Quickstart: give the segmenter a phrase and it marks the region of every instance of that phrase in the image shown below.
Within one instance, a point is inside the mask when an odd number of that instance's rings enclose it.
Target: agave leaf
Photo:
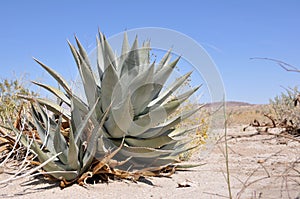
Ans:
[[[84,118],[81,123],[77,124],[78,125],[76,129],[76,134],[74,134],[75,143],[78,143],[79,140],[84,131],[85,131],[89,121],[93,115],[96,107],[97,107],[98,102],[99,104],[99,99],[98,99],[89,112]],[[75,133],[74,130],[73,132]]]
[[[104,49],[104,35],[100,30],[98,27],[98,32],[99,40],[103,49]]]
[[[97,146],[97,142],[100,135],[101,130],[102,129],[98,126],[94,128],[91,135],[86,152],[85,152],[83,157],[82,164],[81,173],[85,171],[86,171],[91,164],[94,157],[95,157]]]
[[[158,137],[149,139],[145,139],[129,138],[125,138],[125,142],[129,145],[135,147],[146,147],[155,148],[159,148],[163,146],[172,142],[176,142],[173,139],[168,136],[162,136]]]
[[[79,53],[77,50],[68,40],[68,44],[69,46],[76,63],[76,64],[79,70],[81,77],[83,81],[88,81],[87,79],[91,77],[93,77],[92,70],[90,66],[90,62],[87,54],[85,50],[81,44],[77,37],[75,37],[76,42],[79,49]]]
[[[53,139],[53,143],[56,153],[62,152],[61,153],[58,157],[63,164],[67,165],[68,163],[68,145],[64,137],[61,133],[61,124],[62,118],[60,117],[58,121],[58,124],[56,129],[55,130],[54,138]]]
[[[131,49],[130,52],[128,52],[123,63],[121,67],[121,78],[124,74],[128,74],[131,78],[134,78],[138,73],[140,64],[139,59],[139,55],[138,42],[137,37],[136,37]]]
[[[183,120],[196,112],[198,109],[190,111],[192,112],[190,113],[186,113],[186,115],[180,116],[174,119],[174,118],[165,122],[164,122],[170,114],[174,112],[185,99],[181,99],[181,100],[176,99],[170,101],[164,105],[154,109],[147,114],[141,116],[137,118],[131,126],[128,131],[130,136],[137,137],[147,138],[154,137],[160,135],[167,135],[169,130]],[[162,124],[154,128],[154,126],[158,124],[160,123]],[[145,136],[147,137],[142,137]]]
[[[198,111],[202,106],[199,107],[193,110],[183,113],[182,116],[178,116],[169,120],[164,123],[157,126],[158,127],[151,128],[144,133],[140,135],[140,138],[153,138],[159,136],[160,136],[179,123],[185,119],[189,117]]]
[[[68,41],[67,41],[72,54],[74,59],[75,59],[75,60],[77,67],[80,65],[79,53],[78,52],[74,46]]]
[[[77,104],[73,101],[72,100],[71,107],[71,113],[72,117],[70,121],[72,128],[73,132],[78,132],[79,124],[81,124],[85,115],[87,114],[85,113],[80,111],[80,110],[77,106]]]
[[[112,98],[112,94],[114,91],[116,85],[119,80],[115,70],[112,65],[109,65],[104,72],[102,81],[101,85],[102,91],[101,97],[102,96],[101,100],[102,106],[102,110],[106,110],[109,106],[113,100]]]
[[[44,125],[46,129],[51,128],[48,125],[48,118],[50,119],[45,112],[39,103],[36,100],[35,106],[36,104],[36,109],[33,103],[31,103],[31,107],[32,115],[36,117],[36,119]]]
[[[154,71],[155,63],[152,63],[148,69],[144,71],[140,74],[132,79],[133,78],[129,77],[127,73],[123,75],[116,85],[115,86],[114,90],[115,89],[114,93],[117,94],[117,95],[114,100],[122,101],[122,99],[128,96],[128,93],[132,93],[133,92],[141,86],[145,84],[152,83],[153,81],[153,75]],[[146,101],[151,101],[152,99],[148,100]]]
[[[177,147],[176,150],[169,156],[177,156],[182,153],[192,150],[198,147],[200,145],[194,145],[192,146],[186,145],[183,147]]]
[[[155,105],[156,104],[160,105],[161,104],[173,93],[180,87],[191,74],[193,72],[190,72],[186,74],[175,81],[165,92],[161,94],[154,100],[150,103],[149,104],[148,106],[151,107]]]
[[[127,32],[124,32],[123,42],[122,45],[122,49],[121,54],[119,59],[121,60],[119,62],[120,64],[117,69],[118,75],[119,76],[121,77],[121,68],[122,70],[121,66],[123,65],[124,61],[128,55],[129,51],[130,51],[130,47],[129,45]]]
[[[162,106],[156,108],[150,111],[146,114],[140,116],[135,119],[128,131],[130,136],[137,137],[138,137],[150,128],[151,128],[160,123],[162,123],[166,120],[168,116],[178,108],[182,101],[176,100],[174,100]]]
[[[121,150],[120,150],[118,154],[123,155],[126,157],[143,158],[147,159],[150,158],[155,158],[168,156],[169,154],[173,152],[174,151],[168,150],[163,150],[151,148],[145,147],[139,147],[123,146]]]
[[[78,171],[80,167],[80,164],[78,160],[79,156],[79,150],[75,140],[73,132],[72,127],[70,128],[69,139],[69,144],[67,160],[68,160],[68,164],[67,164],[69,168],[73,170]]]
[[[197,167],[202,166],[208,164],[206,163],[199,163],[197,164],[173,164],[176,166],[176,170],[183,170]]]
[[[173,70],[176,66],[177,62],[178,63],[180,59],[180,57],[179,57],[171,63],[164,67],[159,71],[155,74],[154,78],[154,82],[157,82],[159,84],[164,85],[166,81],[169,77]]]
[[[70,115],[67,110],[66,110],[57,104],[52,101],[46,99],[40,98],[35,98],[30,96],[18,95],[18,97],[28,100],[32,102],[36,101],[40,104],[44,106],[49,110],[54,113],[58,115],[62,114],[62,115],[64,119],[68,120],[70,119]]]
[[[81,173],[85,171],[91,164],[93,159],[94,158],[98,147],[97,146],[98,140],[100,135],[103,136],[104,134],[103,129],[102,131],[103,126],[108,114],[111,107],[111,105],[105,112],[102,116],[101,120],[100,121],[93,130],[89,141],[88,144],[87,149],[84,155],[83,160],[83,164],[82,168]]]
[[[37,82],[33,81],[31,82],[49,91],[60,99],[68,105],[70,106],[70,99],[64,94],[66,93],[64,93],[58,89],[54,87]]]
[[[175,146],[178,146],[178,140],[177,142],[169,143],[169,144],[162,147],[161,146],[161,150],[173,150],[177,147]]]
[[[139,87],[145,84],[150,83],[155,83],[153,82],[153,78],[154,72],[155,62],[153,62],[148,68],[148,69],[144,71],[137,76],[133,79],[129,86],[129,90],[132,91],[136,90]],[[128,80],[127,82],[121,83],[124,84],[128,84]]]
[[[104,70],[104,58],[103,60],[104,56],[103,58],[104,54],[102,44],[101,45],[100,40],[97,36],[96,38],[97,46],[97,67],[100,80],[101,81]]]
[[[83,83],[84,89],[88,103],[89,104],[93,105],[100,94],[100,89],[97,85],[93,74],[87,54],[77,38],[75,37],[79,49],[79,53],[73,45],[69,43],[69,45],[75,60],[76,60],[77,66]]]
[[[82,167],[80,172],[82,173],[86,171],[91,164],[96,153],[97,149],[97,147],[98,139],[101,134],[101,126],[100,128],[98,124],[93,130],[90,138],[86,152],[84,154],[82,162]]]
[[[49,151],[53,154],[55,153],[55,149],[53,143],[51,139],[49,139],[50,133],[50,128],[48,128],[48,120],[42,120],[42,124],[41,122],[39,118],[38,118],[40,114],[37,111],[32,104],[32,111],[33,121],[37,130],[39,136],[43,144],[44,142],[45,144],[45,145]],[[43,125],[43,123],[46,127],[46,130]]]
[[[37,153],[39,161],[42,163],[47,161],[47,160],[51,158],[45,153],[41,150],[35,140],[34,139],[32,146],[33,151],[34,151]],[[51,161],[42,168],[48,172],[62,171],[62,172],[66,171],[66,168],[62,167],[57,164],[57,162]],[[52,173],[49,175],[51,175],[56,178],[59,179],[63,178],[67,180],[72,180],[76,178],[77,176],[77,174],[75,173]]]
[[[100,30],[99,28],[98,33],[98,41],[99,43],[97,44],[98,50],[98,58],[97,58],[99,62],[98,62],[100,67],[101,67],[102,72],[104,72],[105,71],[107,66],[108,66],[109,62],[107,62],[107,57],[105,49],[104,44],[105,37],[104,36]],[[102,80],[102,76],[100,76],[101,81]],[[103,65],[100,65],[101,64]]]
[[[82,121],[85,115],[86,115],[89,113],[89,109],[85,103],[77,97],[75,96],[71,96],[71,111],[72,119],[70,120],[74,131],[77,132],[78,126]],[[100,104],[99,102],[96,108],[95,115],[94,117],[94,115],[89,119],[91,119],[93,123],[98,123],[98,113],[101,117],[102,113],[100,106],[99,108]]]
[[[176,141],[178,142],[171,143],[166,145],[160,148],[163,150],[173,150],[174,152],[174,149],[186,147],[185,146],[191,145],[190,144],[192,140],[191,138],[182,138],[179,140]]]
[[[104,56],[105,71],[106,69],[109,65],[113,66],[116,71],[116,61],[117,61],[113,52],[110,45],[107,41],[106,37],[103,34],[103,39],[104,53],[105,51]]]
[[[141,86],[134,91],[131,97],[131,101],[133,106],[134,114],[134,115],[138,115],[140,113],[146,108],[148,104],[151,99],[152,93],[148,91],[151,90],[153,90],[154,87],[153,84],[145,84]]]
[[[171,53],[172,49],[173,48],[169,49],[165,55],[163,57],[158,65],[156,72],[156,73],[160,71],[163,67],[167,65],[171,58]]]
[[[75,38],[79,51],[80,56],[82,57],[82,61],[84,61],[88,67],[88,68],[90,71],[91,73],[92,71],[92,70],[90,66],[91,66],[88,56],[85,49],[83,47],[77,37],[75,35]]]
[[[179,96],[175,98],[160,106],[151,108],[152,110],[148,107],[147,113],[142,115],[141,115],[135,119],[135,123],[141,126],[145,127],[146,124],[154,124],[161,123],[171,114],[175,111],[176,111],[179,106],[191,95],[199,88],[194,88]],[[145,128],[152,127],[154,127],[153,126],[149,125]],[[135,136],[141,135],[139,134],[131,134]],[[141,129],[139,129],[140,133],[144,133],[140,131],[142,130]],[[132,131],[132,127],[130,132],[134,132],[136,131]]]
[[[155,84],[154,83],[154,88],[151,92],[151,101],[158,97],[158,96],[166,81],[169,77],[179,60],[180,58],[179,56],[177,59],[168,65],[163,68],[154,75],[153,81]],[[147,109],[146,110],[147,112]]]
[[[77,108],[78,108],[79,111],[82,112],[83,115],[86,115],[88,112],[89,108],[81,99],[74,95],[73,95],[70,97],[71,101],[71,105],[73,102],[73,106]]]
[[[150,63],[150,49],[151,51],[150,45],[150,41],[146,41],[142,44],[144,45],[139,49],[140,68],[139,73],[145,70]]]
[[[104,135],[105,130],[102,129],[101,136],[100,135],[97,141],[97,149],[96,154],[97,158],[102,158],[110,151],[108,150],[114,146],[111,141],[111,140],[107,138],[110,136],[106,136]]]
[[[176,95],[176,99],[185,101],[187,99],[199,89],[202,85],[198,86],[187,91],[177,96]]]
[[[163,158],[159,158],[154,161],[153,161],[151,166],[154,167],[161,167],[162,165],[166,166],[174,163],[178,161],[178,157],[167,157]]]
[[[94,165],[93,169],[92,173],[94,174],[97,174],[99,170],[101,170],[102,169],[104,165],[108,164],[111,159],[120,151],[124,143],[124,139],[122,139],[120,146],[115,150],[112,152],[110,152],[104,156],[100,162],[95,166]],[[130,159],[130,157],[126,159],[126,161]]]
[[[122,159],[126,159],[126,157],[133,157],[128,162],[123,165],[117,167],[124,170],[128,170],[141,169],[146,168],[152,165],[156,160],[161,158],[168,157],[172,152],[172,150],[162,150],[150,148],[142,147],[130,147],[125,145],[122,148],[116,155],[115,159],[119,160]],[[120,144],[116,143],[118,147],[118,145]]]
[[[168,157],[157,158],[151,161],[150,159],[147,160],[143,160],[143,162],[148,162],[146,169],[147,170],[155,170],[155,168],[160,167],[163,165],[167,166],[165,165],[173,164],[175,161],[176,163],[177,157],[173,157],[167,156]]]
[[[114,106],[114,103],[112,108],[111,109],[110,117],[108,119],[105,123],[105,127],[107,130],[110,136],[114,138],[121,138],[125,135],[133,120],[133,109],[130,100],[129,95],[123,102]]]
[[[23,146],[27,147],[31,146],[29,144],[29,142],[26,136],[21,132],[20,131],[19,129],[15,128],[13,124],[10,122],[8,122],[8,125],[10,126],[0,124],[0,128],[1,127],[7,130],[11,131],[15,133],[17,138],[20,136],[20,141]],[[1,161],[0,166],[2,163]]]
[[[81,74],[81,78],[83,82],[85,92],[88,103],[90,105],[89,109],[96,101],[98,97],[99,99],[100,93],[100,87],[98,87],[94,78],[94,75],[89,70],[84,61],[80,67]]]
[[[178,137],[183,135],[190,131],[194,130],[200,127],[202,125],[196,125],[192,126],[188,128],[177,128],[168,135],[171,137]]]
[[[176,99],[172,100],[171,100],[166,103],[167,104],[162,105],[162,106],[167,114],[168,116],[174,112],[181,104],[182,103],[183,103],[185,99],[181,100]]]
[[[163,123],[171,113],[172,113],[179,107],[182,102],[182,101],[177,100],[173,100],[162,106],[158,107],[154,109],[148,113],[139,117],[135,120],[135,124],[139,125],[140,126],[147,127],[147,129],[151,128],[160,123]],[[146,131],[141,131],[138,133],[133,135],[138,137],[140,135]],[[150,124],[148,125],[145,124]]]
[[[67,83],[66,80],[65,80],[60,76],[62,75],[60,75],[50,68],[38,60],[34,58],[33,58],[36,62],[46,70],[64,89],[67,93],[67,94],[71,94],[71,92],[70,88]]]
[[[44,153],[40,148],[38,142],[37,144],[36,140],[33,140],[33,144],[31,146],[32,149],[36,154],[37,152],[38,158],[40,161],[41,162],[45,162],[48,158],[49,160],[49,158],[48,154]],[[50,171],[62,171],[63,169],[58,166],[58,165],[53,162],[49,162],[46,166],[49,166],[53,168],[54,169],[48,169],[44,168],[45,170]]]
[[[142,173],[142,176],[149,176],[149,172],[148,171],[146,175],[146,170],[151,170],[157,167],[161,167],[163,165],[167,165],[176,162],[176,158],[171,157],[169,158],[168,159],[163,157],[164,158],[155,157],[157,158],[145,158],[141,157],[137,158],[132,157],[127,163],[123,165],[117,166],[118,169],[127,170],[138,170],[135,172]],[[153,173],[152,172],[153,176],[157,176],[158,175]],[[123,157],[122,157],[123,159],[125,158]]]
[[[143,113],[142,113],[143,115],[139,117],[138,118],[137,120],[152,113],[153,115],[153,110],[157,110],[157,109],[161,111],[160,116],[157,116],[157,118],[162,118],[159,120],[154,120],[156,121],[160,123],[161,123],[163,119],[165,119],[166,118],[162,116],[166,115],[168,116],[171,114],[175,111],[176,111],[179,106],[195,92],[197,91],[199,87],[196,87],[180,95],[175,98],[170,100],[162,105],[158,106],[158,104],[155,104],[151,107],[147,107]],[[160,110],[161,109],[163,110]]]
[[[45,99],[39,98],[37,98],[36,101],[42,105],[46,106],[47,109],[54,113],[58,115],[62,114],[62,115],[64,119],[68,120],[70,119],[70,115],[69,111],[68,111],[55,103],[55,102]]]
[[[35,141],[37,140],[33,140],[33,142],[31,146],[32,150],[38,155],[38,160],[39,158],[40,162],[44,162],[48,160],[50,158],[48,154],[43,152],[39,146],[39,144]],[[48,171],[63,171],[64,169],[60,167],[56,164],[55,165],[54,161],[49,162],[45,167],[44,165],[44,168],[47,172]]]
[[[128,40],[128,36],[126,30],[124,33],[124,37],[123,41],[122,48],[121,56],[124,56],[129,52],[130,48]]]

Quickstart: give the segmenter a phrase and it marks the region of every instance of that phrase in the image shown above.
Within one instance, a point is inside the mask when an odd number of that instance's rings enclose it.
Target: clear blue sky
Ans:
[[[127,29],[153,26],[168,28],[184,33],[197,41],[206,49],[215,62],[223,78],[228,100],[244,101],[252,103],[268,103],[268,99],[284,90],[279,86],[287,87],[299,85],[300,74],[286,72],[274,63],[261,60],[250,60],[251,57],[266,57],[278,59],[300,67],[300,0],[273,0],[217,1],[213,0],[205,1],[160,1],[156,0],[148,1],[85,1],[69,0],[37,1],[30,0],[22,1],[11,0],[0,2],[0,78],[12,77],[13,71],[18,75],[28,73],[30,79],[44,79],[49,78],[32,59],[32,57],[38,58],[64,75],[73,77],[77,74],[76,69],[67,45],[66,40],[70,39],[74,43],[73,37],[75,33],[86,48],[94,44],[98,26],[108,37]]]

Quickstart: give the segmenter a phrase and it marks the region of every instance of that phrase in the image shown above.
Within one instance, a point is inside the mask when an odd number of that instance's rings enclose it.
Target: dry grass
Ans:
[[[226,109],[227,109],[226,112],[228,119],[228,123],[229,127],[233,126],[242,125],[247,125],[254,121],[255,119],[264,122],[269,122],[269,121],[265,116],[264,118],[264,114],[268,112],[269,108],[269,105],[248,105],[244,106],[227,106]]]

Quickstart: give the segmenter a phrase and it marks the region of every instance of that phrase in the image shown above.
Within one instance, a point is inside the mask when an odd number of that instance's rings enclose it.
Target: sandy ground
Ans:
[[[224,142],[220,141],[209,155],[203,159],[199,159],[196,153],[191,161],[206,164],[193,170],[184,172],[178,172],[170,178],[147,178],[148,181],[135,183],[127,181],[114,181],[107,184],[101,184],[91,185],[86,188],[75,185],[62,190],[54,183],[50,183],[41,179],[36,179],[29,181],[26,179],[16,181],[5,186],[1,185],[0,194],[0,198],[28,198],[32,199],[43,198],[143,198],[187,198],[191,199],[196,198],[228,198],[228,190],[225,175],[226,171],[224,153]],[[264,135],[246,136],[256,133],[255,129],[250,129],[243,133],[240,126],[228,129],[229,138],[229,159],[231,186],[233,198],[283,198],[300,199],[300,143],[284,138],[277,138],[271,135]],[[0,174],[0,180],[7,178],[9,174]],[[177,184],[186,184],[190,186],[181,188]]]

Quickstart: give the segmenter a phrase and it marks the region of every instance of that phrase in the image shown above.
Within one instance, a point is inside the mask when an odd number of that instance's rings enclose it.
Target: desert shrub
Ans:
[[[199,127],[195,130],[190,132],[189,136],[192,138],[191,146],[195,145],[199,146],[191,150],[185,152],[179,155],[179,159],[183,161],[186,161],[190,159],[194,153],[196,153],[199,149],[199,147],[204,145],[205,144],[208,137],[208,134],[207,136],[209,126],[208,123],[205,118],[197,118],[189,124],[194,124],[199,125]],[[190,123],[189,122],[185,122],[188,124]]]
[[[209,112],[202,109],[202,110],[198,112],[198,113],[191,117],[186,119],[179,124],[178,123],[177,128],[184,128],[188,129],[191,128],[191,129],[188,134],[192,141],[190,142],[190,146],[199,146],[191,150],[185,152],[179,155],[179,159],[183,161],[186,161],[190,159],[194,153],[195,153],[200,149],[198,148],[202,146],[205,144],[208,137],[207,132],[208,134],[209,122]],[[199,106],[196,102],[189,100],[188,100],[173,114],[177,114],[183,112],[183,111],[192,110]]]
[[[3,79],[0,83],[0,168],[7,163],[15,160],[20,160],[24,159],[26,152],[26,148],[15,144],[18,139],[14,132],[8,129],[13,125],[18,128],[21,124],[20,115],[24,112],[20,110],[28,110],[29,104],[20,99],[18,95],[37,95],[29,90],[24,84],[25,80],[20,78],[19,80],[15,79],[13,80],[7,79]],[[11,164],[9,167],[12,168]]]
[[[36,93],[29,91],[29,89],[25,87],[22,80],[21,81],[16,79],[14,80],[5,79],[0,82],[0,120],[2,124],[4,124],[10,121],[14,122],[18,114],[17,114],[21,107],[23,102],[22,101],[18,96],[19,95],[35,95],[36,97]]]
[[[299,95],[299,91],[297,87],[292,88],[294,89],[286,89],[286,92],[282,92],[281,94],[270,100],[270,115],[274,115],[274,121],[278,123],[278,124],[287,125],[293,128],[294,129],[299,129],[300,127],[300,107],[296,105],[295,101]]]

